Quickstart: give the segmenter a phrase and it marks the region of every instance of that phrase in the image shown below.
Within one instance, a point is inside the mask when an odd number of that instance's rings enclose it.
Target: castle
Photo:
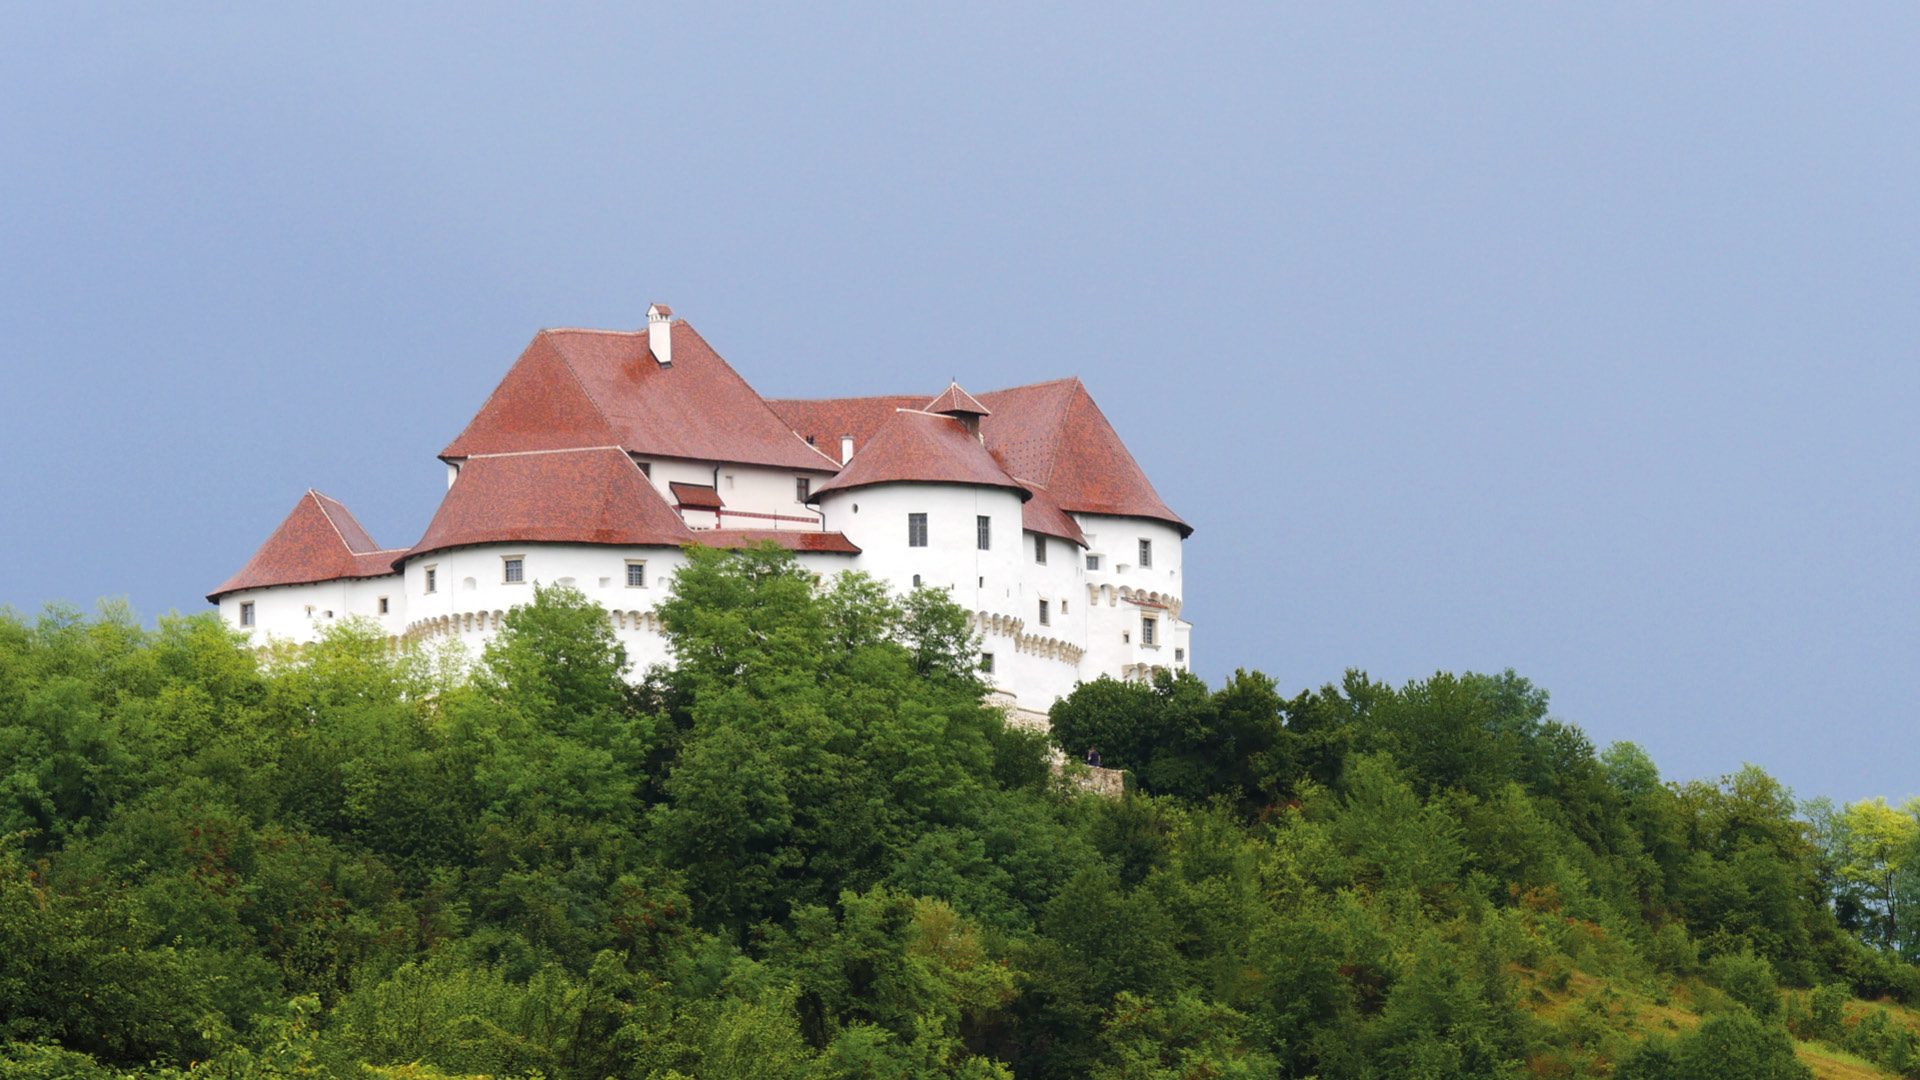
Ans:
[[[1190,624],[1181,618],[1182,543],[1192,530],[1160,498],[1079,380],[1073,377],[972,396],[954,383],[938,394],[809,400],[763,400],[689,324],[655,303],[641,332],[549,328],[538,333],[464,430],[441,452],[449,488],[422,537],[409,548],[381,548],[339,502],[310,489],[242,569],[208,595],[226,621],[253,638],[311,641],[333,620],[363,616],[397,640],[453,635],[478,648],[539,582],[571,585],[604,607],[637,672],[670,659],[655,611],[689,545],[734,548],[771,541],[823,577],[858,568],[899,590],[941,587],[969,612],[980,639],[982,674],[1000,700],[1031,721],[1080,682],[1104,675],[1125,679],[1190,666]]]

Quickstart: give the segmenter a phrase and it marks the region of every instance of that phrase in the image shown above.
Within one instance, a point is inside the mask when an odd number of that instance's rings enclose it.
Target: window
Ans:
[[[503,557],[503,581],[510,584],[524,582],[524,557],[520,556]]]
[[[795,480],[796,501],[804,504],[807,500],[810,494],[810,479],[805,477],[800,477]]]
[[[638,466],[643,475],[650,479],[651,473],[651,466],[649,462],[637,462]]]
[[[735,474],[728,474],[725,476],[726,486],[728,490],[733,490],[735,487]]]
[[[240,625],[244,627],[251,627],[255,625],[255,604],[251,602],[241,602],[239,609],[239,615]]]
[[[1186,650],[1183,648],[1176,648],[1174,652],[1175,662],[1184,662],[1186,658]]]
[[[908,543],[910,547],[927,547],[927,515],[923,513],[909,513],[908,518]]]
[[[1045,599],[1038,600],[1038,607],[1039,623],[1042,625],[1050,625],[1050,602]]]
[[[1090,571],[1098,571],[1101,567],[1101,556],[1096,554],[1090,554],[1086,556],[1086,568]]]
[[[1141,645],[1149,647],[1157,647],[1156,631],[1157,627],[1157,619],[1152,616],[1143,616],[1141,626]]]
[[[642,588],[646,586],[645,571],[645,560],[626,560],[626,585],[630,588]]]
[[[976,519],[977,541],[977,549],[982,550],[990,550],[991,540],[991,516],[979,515]]]
[[[992,673],[994,670],[994,654],[990,652],[982,652],[980,656],[979,670],[984,673]]]
[[[912,577],[912,587],[916,589],[920,588],[922,585],[922,580],[921,575],[915,573]]]
[[[378,597],[377,604],[378,614],[385,615],[390,613],[389,597]]]
[[[1139,552],[1138,565],[1143,569],[1152,567],[1152,540],[1143,538],[1139,540]]]
[[[1036,564],[1047,564],[1047,541],[1045,537],[1037,534],[1035,536],[1035,560]]]
[[[1069,601],[1063,598],[1060,605],[1060,610],[1062,614],[1067,614],[1069,610]]]
[[[424,571],[424,592],[428,594],[436,593],[437,589],[437,568],[433,567],[427,567]]]

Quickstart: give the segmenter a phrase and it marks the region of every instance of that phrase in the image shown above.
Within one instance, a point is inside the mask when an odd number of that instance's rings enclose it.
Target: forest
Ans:
[[[1719,781],[1669,782],[1636,745],[1597,747],[1520,674],[1441,674],[1394,687],[1350,670],[1321,688],[1289,693],[1253,670],[1213,687],[1190,675],[1086,684],[1053,708],[1051,736],[1010,725],[987,701],[966,614],[934,590],[899,596],[857,573],[822,582],[774,549],[727,553],[696,549],[659,608],[677,663],[634,678],[601,610],[572,590],[540,587],[478,657],[428,643],[397,650],[366,626],[342,624],[316,645],[256,652],[212,615],[167,618],[149,629],[122,607],[0,614],[0,1077],[966,1078],[1158,1079],[1511,1077],[1920,1077],[1919,829],[1913,807],[1800,801],[1759,768],[1732,760]],[[1089,793],[1078,761],[1090,745],[1127,777],[1122,797]]]

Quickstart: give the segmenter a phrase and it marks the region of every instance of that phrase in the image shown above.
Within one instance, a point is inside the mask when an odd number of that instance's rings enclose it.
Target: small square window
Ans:
[[[503,582],[511,584],[524,582],[524,558],[520,556],[503,557]]]
[[[908,543],[910,547],[927,547],[928,530],[927,513],[909,513],[908,518]]]
[[[994,654],[990,652],[982,652],[980,656],[979,670],[985,673],[992,673],[994,670]]]
[[[378,597],[377,604],[377,610],[379,614],[384,615],[389,614],[390,610],[390,606],[389,597]]]
[[[424,569],[424,592],[431,595],[437,591],[437,568],[433,567],[428,567]]]
[[[1138,565],[1143,569],[1152,567],[1152,540],[1143,538],[1139,540],[1139,552]]]
[[[645,562],[641,560],[627,560],[626,565],[626,586],[632,588],[642,588],[646,586],[645,571]]]
[[[1101,567],[1101,556],[1096,554],[1090,554],[1086,556],[1086,568],[1090,571],[1098,571]]]
[[[1038,609],[1039,623],[1042,625],[1050,625],[1050,602],[1045,599],[1038,600]]]
[[[239,607],[239,619],[241,627],[251,627],[255,625],[255,604],[251,602],[242,602]]]
[[[638,466],[643,475],[650,479],[651,475],[651,462],[637,462]]]
[[[991,517],[986,515],[979,515],[976,519],[977,543],[978,550],[990,550],[991,542]]]
[[[1036,564],[1046,564],[1048,560],[1047,557],[1047,538],[1036,533],[1035,538],[1035,560]]]
[[[805,477],[800,477],[795,480],[796,501],[804,504],[807,500],[810,494],[810,479]]]

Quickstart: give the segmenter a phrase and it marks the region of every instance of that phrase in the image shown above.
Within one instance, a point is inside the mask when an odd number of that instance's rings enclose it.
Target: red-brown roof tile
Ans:
[[[710,485],[700,485],[678,482],[669,482],[669,488],[679,507],[707,510],[720,510],[724,505],[716,489]]]
[[[818,472],[832,472],[836,463],[808,446],[688,323],[673,323],[673,366],[665,369],[650,359],[646,332],[552,329],[539,332],[464,431],[440,453],[444,459],[486,454],[617,445],[641,455],[766,465]]]
[[[763,529],[713,529],[693,531],[695,542],[702,546],[721,548],[738,548],[755,546],[768,541],[789,550],[801,552],[855,555],[862,551],[840,532],[767,530]]]
[[[956,383],[952,382],[938,397],[924,407],[923,411],[941,414],[953,414],[983,416],[989,415],[989,410]]]
[[[925,398],[915,395],[886,395],[871,397],[807,400],[801,399],[772,399],[767,403],[794,430],[803,437],[812,438],[816,446],[837,459],[842,436],[852,436],[857,450],[900,409],[918,409]]]
[[[471,457],[465,461],[423,536],[397,563],[433,551],[480,543],[559,542],[640,546],[682,546],[694,536],[622,449],[600,448]]]
[[[383,576],[393,573],[392,558],[397,551],[382,551],[342,503],[310,489],[244,567],[207,596],[211,603],[232,592],[278,585],[303,584],[334,580]]]
[[[1059,508],[1072,512],[1141,517],[1165,521],[1190,534],[1191,528],[1163,502],[1078,378],[1070,378],[984,393],[976,399],[992,412],[981,421],[981,436],[996,461],[1009,475],[1045,488]],[[911,395],[812,400],[776,399],[768,404],[802,436],[813,436],[821,446],[836,447],[842,434],[854,436],[856,463],[863,447],[899,408],[914,408]]]
[[[1026,497],[1026,489],[1003,471],[977,439],[955,418],[902,408],[876,432],[837,475],[815,489],[809,501],[830,492],[883,483],[908,482],[984,485],[1011,488]]]
[[[1029,484],[1025,486],[1031,497],[1022,506],[1022,526],[1024,530],[1067,540],[1082,547],[1088,546],[1084,534],[1072,517],[1061,509],[1045,489]]]
[[[1174,524],[1185,536],[1193,530],[1163,502],[1112,426],[1077,377],[986,394],[982,397],[996,412],[982,422],[982,436],[999,461],[1011,474],[1045,487],[1060,507],[1071,512],[1152,518]]]

